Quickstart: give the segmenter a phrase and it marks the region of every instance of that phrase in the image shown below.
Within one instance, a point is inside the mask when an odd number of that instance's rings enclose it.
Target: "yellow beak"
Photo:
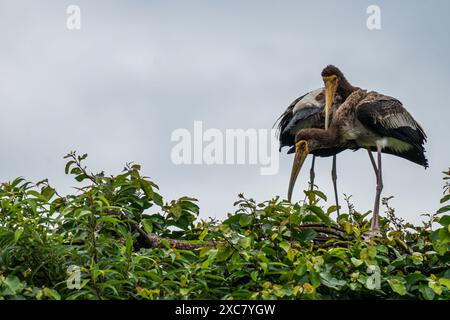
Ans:
[[[328,77],[324,77],[323,79],[325,84],[325,129],[327,130],[329,126],[329,123],[330,111],[332,107],[334,99],[337,89],[337,80],[333,80]]]
[[[289,186],[288,193],[288,201],[291,201],[293,189],[297,178],[303,164],[306,158],[309,153],[307,141],[302,140],[296,143],[296,151],[292,169]]]

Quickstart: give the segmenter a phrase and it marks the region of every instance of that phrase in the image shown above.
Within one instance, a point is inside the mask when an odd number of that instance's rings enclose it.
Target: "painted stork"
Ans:
[[[342,101],[341,96],[337,92],[333,98],[333,102],[331,108],[325,109],[325,88],[319,88],[301,96],[293,101],[282,115],[278,119],[275,124],[279,123],[277,129],[280,146],[280,150],[287,145],[289,147],[288,154],[295,152],[295,135],[299,130],[307,128],[328,128],[328,119],[332,118],[332,114],[336,111]],[[335,152],[330,152],[326,154],[321,154],[317,156],[333,156],[332,175],[332,179],[334,188],[337,213],[339,217],[339,205],[337,189],[336,155],[340,150],[336,149]],[[313,154],[310,172],[310,188],[312,191],[314,187],[315,171],[314,173],[315,159],[316,155]],[[291,195],[290,193],[287,200],[291,201]]]
[[[379,209],[380,197],[383,186],[381,152],[401,157],[427,168],[428,162],[425,156],[424,144],[426,140],[426,134],[422,128],[407,111],[399,100],[373,91],[368,92],[350,85],[339,69],[333,66],[328,66],[321,72],[325,85],[326,108],[332,107],[333,97],[337,92],[345,100],[334,114],[332,121],[328,130],[313,128],[299,130],[295,138],[295,156],[290,181],[288,194],[291,194],[296,180],[304,161],[308,154],[316,155],[338,149],[349,149],[356,150],[360,148],[367,149],[376,175],[377,183],[375,201],[371,226],[372,230],[379,230]],[[377,151],[377,164],[372,155],[372,151]]]

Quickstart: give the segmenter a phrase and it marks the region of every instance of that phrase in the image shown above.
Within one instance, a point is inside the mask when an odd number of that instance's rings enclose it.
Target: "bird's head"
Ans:
[[[342,72],[336,66],[332,65],[328,65],[323,69],[321,74],[323,78],[324,77],[327,77],[335,75],[336,76],[340,78],[343,78],[344,76]]]
[[[325,88],[325,129],[328,129],[329,123],[329,119],[330,111],[332,107],[335,95],[337,91],[339,86],[345,79],[343,73],[336,67],[332,65],[328,65],[328,66],[324,68],[321,74],[324,82]]]
[[[301,129],[296,135],[295,142],[295,155],[290,180],[288,192],[288,200],[291,201],[292,192],[296,181],[305,160],[310,153],[314,154],[334,147],[337,145],[337,137],[335,128],[330,128],[330,130],[326,130],[317,128]]]
[[[295,137],[295,142],[296,150],[304,150],[306,147],[309,153],[314,153],[314,151],[321,149],[323,144],[330,134],[330,132],[326,132],[325,130],[317,128],[310,128],[306,129],[299,130]]]

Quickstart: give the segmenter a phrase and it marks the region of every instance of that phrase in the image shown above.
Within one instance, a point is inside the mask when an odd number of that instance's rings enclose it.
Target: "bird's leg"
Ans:
[[[377,178],[378,180],[378,170],[373,156],[371,151],[369,150],[371,149],[367,149],[369,156],[370,159]]]
[[[315,170],[314,172],[315,160],[315,156],[313,155],[312,159],[312,163],[310,171],[310,190],[312,191],[314,188]]]
[[[381,192],[383,188],[382,176],[381,151],[381,146],[377,146],[378,167],[377,174],[377,181],[376,194],[374,208],[373,216],[371,226],[372,230],[379,230],[379,209]]]
[[[337,214],[338,218],[340,216],[339,205],[338,195],[337,188],[337,180],[336,161],[336,155],[333,156],[332,175],[333,186],[334,188],[335,198],[336,204]]]

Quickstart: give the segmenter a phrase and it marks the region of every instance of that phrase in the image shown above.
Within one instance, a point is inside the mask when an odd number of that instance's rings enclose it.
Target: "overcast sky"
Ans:
[[[413,222],[420,222],[420,214],[438,209],[442,188],[441,172],[450,166],[449,130],[450,120],[450,69],[449,22],[450,2],[446,1],[259,1],[43,1],[0,0],[0,162],[0,181],[22,176],[35,181],[48,177],[51,183],[64,192],[77,184],[64,174],[64,156],[70,149],[89,154],[88,164],[92,171],[120,172],[125,162],[134,161],[143,165],[143,173],[156,181],[166,201],[184,195],[199,198],[202,216],[223,217],[233,209],[233,203],[241,192],[262,202],[276,195],[286,195],[293,156],[281,155],[279,174],[263,177],[257,165],[174,165],[170,156],[175,143],[171,141],[171,133],[178,128],[193,130],[194,120],[202,120],[204,128],[232,129],[239,128],[270,129],[274,121],[296,97],[322,85],[320,71],[327,64],[337,65],[354,85],[397,97],[424,128],[429,138],[426,148],[430,166],[427,170],[404,159],[384,155],[384,196],[395,195],[392,204],[399,215]],[[366,151],[341,153],[338,157],[338,185],[340,193],[352,194],[357,210],[372,210],[375,191],[375,179]],[[330,175],[331,158],[321,158],[316,163],[317,184],[333,199]],[[66,27],[66,7],[73,4],[81,7],[81,30],[69,31]],[[367,30],[367,6],[377,4],[381,9],[381,30]],[[308,160],[295,189],[295,199],[304,199],[300,192],[307,185],[309,164]]]

